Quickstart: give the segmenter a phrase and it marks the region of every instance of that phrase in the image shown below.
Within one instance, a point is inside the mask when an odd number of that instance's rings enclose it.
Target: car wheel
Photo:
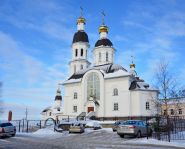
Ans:
[[[124,135],[120,135],[121,138],[124,138]]]
[[[14,135],[16,134],[12,134],[12,137],[16,136]]]
[[[138,131],[137,136],[137,138],[141,138],[142,134],[141,136],[141,131]]]

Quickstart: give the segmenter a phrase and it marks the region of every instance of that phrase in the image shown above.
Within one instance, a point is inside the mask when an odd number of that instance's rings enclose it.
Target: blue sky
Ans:
[[[5,119],[7,116],[7,110],[13,110],[13,119],[20,119],[24,117],[26,107],[28,107],[29,113],[29,118],[34,119],[39,119],[41,110],[49,105],[53,104],[55,94],[58,82],[62,82],[68,75],[68,63],[71,58],[71,44],[73,35],[76,31],[76,19],[80,16],[80,11],[79,7],[82,6],[84,10],[84,16],[87,20],[86,27],[90,42],[89,56],[89,60],[92,61],[92,50],[99,37],[98,28],[101,23],[101,15],[100,13],[103,9],[106,13],[105,22],[109,29],[109,33],[108,37],[113,43],[117,51],[115,55],[115,63],[123,65],[128,70],[132,54],[135,58],[136,68],[138,74],[149,83],[153,80],[154,69],[156,64],[162,57],[169,61],[172,73],[177,76],[179,80],[185,80],[185,66],[184,60],[185,56],[185,1],[181,0],[137,0],[133,1],[125,0],[95,0],[91,1],[77,0],[70,1],[64,0],[0,0],[0,81],[3,81],[2,98],[4,103],[5,113],[0,119]],[[181,81],[184,85],[185,81]]]

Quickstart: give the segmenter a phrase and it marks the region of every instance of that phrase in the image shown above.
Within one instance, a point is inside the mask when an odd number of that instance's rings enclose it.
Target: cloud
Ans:
[[[27,105],[27,104],[34,105],[38,107],[42,105],[47,105],[51,102],[55,95],[55,91],[59,82],[64,79],[66,75],[66,71],[61,71],[63,64],[57,62],[49,65],[39,59],[36,58],[29,55],[21,48],[20,43],[16,42],[10,35],[0,32],[0,43],[2,43],[0,49],[0,72],[4,74],[1,78],[3,82],[3,95],[2,99],[6,101],[10,101],[13,103],[17,101],[20,103]],[[38,106],[36,104],[37,102]]]

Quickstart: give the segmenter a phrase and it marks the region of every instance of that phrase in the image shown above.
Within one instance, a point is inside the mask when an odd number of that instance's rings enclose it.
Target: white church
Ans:
[[[57,90],[57,96],[56,94],[54,105],[43,110],[41,114],[43,119],[53,118],[53,120],[66,118],[66,116],[76,118],[74,117],[83,116],[89,117],[93,116],[100,119],[102,118],[111,119],[115,117],[119,118],[130,117],[138,117],[151,116],[157,114],[157,110],[155,107],[154,101],[158,99],[158,90],[151,88],[150,86],[137,76],[135,69],[135,64],[132,62],[130,65],[130,70],[127,70],[120,65],[114,63],[114,59],[115,51],[114,47],[112,43],[108,38],[108,27],[104,24],[104,19],[102,24],[99,28],[99,38],[95,44],[93,51],[93,61],[92,63],[88,61],[89,41],[87,33],[85,31],[85,25],[86,21],[84,17],[80,16],[77,20],[77,31],[74,35],[72,43],[72,58],[69,63],[70,75],[62,84],[64,87],[64,91],[63,102],[60,89]]]

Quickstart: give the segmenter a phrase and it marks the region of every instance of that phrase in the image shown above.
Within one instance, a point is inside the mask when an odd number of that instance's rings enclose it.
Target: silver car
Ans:
[[[140,120],[129,120],[119,125],[119,127],[117,129],[117,134],[121,137],[123,138],[125,134],[126,135],[132,135],[138,137],[146,136],[147,134],[147,126],[145,122]],[[151,135],[152,134],[152,130],[149,126],[148,128],[148,135]]]
[[[11,124],[12,123],[6,122],[8,123],[0,123],[0,137],[9,136],[15,136],[16,132],[16,127]]]

